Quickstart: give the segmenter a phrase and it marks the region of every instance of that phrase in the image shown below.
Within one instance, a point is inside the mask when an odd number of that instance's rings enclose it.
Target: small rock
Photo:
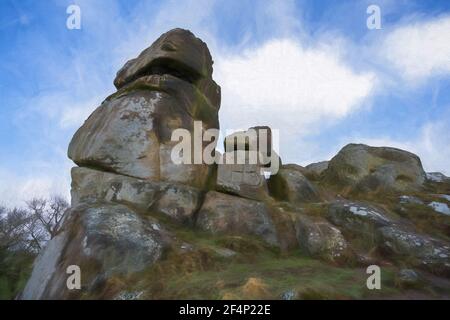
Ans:
[[[423,201],[416,197],[412,196],[403,195],[399,197],[399,199],[401,204],[423,204]]]
[[[295,290],[291,289],[291,290],[286,291],[281,294],[281,300],[295,300],[297,296],[297,292]]]
[[[401,269],[397,274],[395,278],[395,285],[401,288],[409,288],[417,286],[420,282],[420,278],[419,276],[414,270],[410,269]]]
[[[113,299],[116,300],[139,300],[143,293],[143,291],[135,291],[133,292],[121,292]]]
[[[450,209],[447,204],[439,202],[436,202],[434,201],[427,205],[432,208],[433,208],[433,210],[439,213],[446,215],[450,215]]]
[[[225,248],[213,248],[214,252],[220,256],[225,258],[229,258],[235,256],[237,253],[235,251]]]

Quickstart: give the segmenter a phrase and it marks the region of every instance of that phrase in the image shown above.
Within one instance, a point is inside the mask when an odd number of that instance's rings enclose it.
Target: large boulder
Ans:
[[[342,200],[338,200],[330,204],[327,214],[327,219],[337,226],[353,234],[373,234],[377,228],[390,225],[392,221],[383,210],[372,205],[366,203]]]
[[[259,237],[271,245],[278,245],[276,230],[266,205],[262,202],[242,198],[217,192],[211,191],[206,194],[204,202],[197,216],[197,220],[196,224],[198,228],[216,234],[247,235],[251,235]]]
[[[69,146],[68,156],[80,166],[90,167],[148,180],[183,183],[202,188],[206,186],[211,168],[207,163],[196,164],[182,164],[174,163],[171,158],[172,148],[180,141],[172,141],[172,133],[177,129],[184,129],[191,133],[196,129],[202,133],[205,129],[219,129],[218,114],[220,103],[220,88],[212,79],[212,60],[205,44],[188,31],[180,29],[175,29],[163,35],[137,58],[129,61],[119,73],[115,81],[119,91],[108,98],[93,113],[76,133]],[[208,143],[203,141],[201,152]],[[201,121],[200,125],[195,124],[196,120]],[[189,138],[193,141],[194,133]]]
[[[237,150],[239,151],[227,152],[223,155],[224,161],[229,160],[230,163],[222,163],[217,166],[217,176],[216,187],[218,191],[234,194],[246,198],[258,200],[265,200],[268,196],[268,187],[262,168],[257,159],[254,161],[250,161],[249,151]],[[254,156],[258,156],[256,152]]]
[[[316,202],[320,201],[320,195],[317,189],[304,175],[301,171],[291,166],[282,166],[276,175],[271,176],[269,180],[269,188],[270,192],[276,199],[290,202],[294,204],[298,204],[310,202]]]
[[[86,168],[76,167],[72,169],[72,187],[71,191],[72,201],[72,206],[74,207],[81,203],[95,202],[99,200],[103,201],[128,205],[143,213],[160,213],[165,215],[178,222],[191,224],[195,213],[198,209],[201,203],[202,191],[194,187],[180,184],[149,181]]]
[[[385,191],[400,191],[417,190],[425,183],[426,176],[419,157],[409,152],[395,148],[383,147],[372,147],[361,144],[349,144],[339,151],[339,153],[329,162],[328,167],[323,173],[323,179],[326,183],[356,192]]]
[[[186,80],[193,81],[205,78],[207,79],[212,77],[213,68],[212,70],[213,61],[206,44],[189,31],[177,28],[165,33],[158,38],[150,47],[146,49],[136,58],[129,61],[120,69],[114,82],[116,87],[120,88],[148,72],[149,69],[154,68],[156,73],[159,68],[162,72],[166,68],[170,69],[182,76],[186,77]]]
[[[244,131],[239,131],[225,137],[224,142],[225,153],[222,156],[217,171],[217,176],[216,187],[219,191],[238,195],[244,197],[257,200],[263,200],[269,197],[267,182],[265,178],[265,173],[274,174],[278,171],[281,161],[279,157],[272,148],[272,133],[270,128],[266,126],[257,126]]]
[[[318,257],[330,262],[339,262],[344,260],[349,254],[349,248],[347,242],[339,229],[329,223],[325,219],[308,217],[303,215],[298,215],[296,218],[295,227],[299,245],[303,252],[313,257]]]
[[[419,234],[402,226],[394,225],[379,228],[379,239],[381,248],[395,259],[403,259],[438,274],[450,275],[450,244],[444,242],[423,234]]]
[[[35,263],[32,274],[22,294],[21,299],[50,299],[79,298],[85,294],[92,298],[92,294],[104,285],[108,279],[114,276],[123,276],[144,270],[160,259],[170,242],[170,236],[165,232],[160,224],[148,218],[144,218],[123,205],[116,204],[96,203],[97,204],[81,205],[71,209],[68,217],[58,235],[50,241],[46,248],[42,251]],[[73,264],[79,267],[81,272],[81,290],[69,289],[66,284],[68,276],[66,269]]]

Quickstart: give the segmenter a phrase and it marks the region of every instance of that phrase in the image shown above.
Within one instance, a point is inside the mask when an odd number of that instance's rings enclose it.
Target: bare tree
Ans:
[[[26,225],[29,220],[26,210],[16,208],[12,209],[7,209],[1,206],[0,211],[0,245],[1,249],[9,250],[18,249],[22,247],[26,247],[27,238],[27,234]]]
[[[63,218],[65,213],[69,206],[68,202],[64,198],[60,196],[53,196],[48,200],[41,198],[34,198],[27,202],[27,206],[32,223],[34,225],[42,227],[47,234],[47,240],[53,239],[56,235],[61,221]]]
[[[0,251],[10,251],[25,250],[34,253],[39,252],[48,240],[53,239],[56,235],[65,213],[69,206],[68,202],[61,196],[54,196],[49,199],[35,198],[28,201],[26,209],[18,208],[11,209],[0,206]]]

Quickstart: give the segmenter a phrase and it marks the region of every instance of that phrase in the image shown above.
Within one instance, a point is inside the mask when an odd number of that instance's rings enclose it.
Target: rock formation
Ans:
[[[179,287],[187,278],[176,278],[184,272],[221,272],[248,258],[256,269],[259,259],[276,256],[277,263],[261,262],[270,274],[278,274],[284,257],[295,257],[299,254],[333,267],[359,267],[374,264],[394,266],[398,272],[398,283],[404,286],[412,274],[450,277],[450,216],[437,211],[435,203],[450,203],[450,180],[438,174],[426,175],[417,156],[403,150],[351,144],[343,148],[333,159],[303,167],[293,164],[283,165],[272,145],[272,135],[269,127],[259,126],[226,137],[222,163],[174,163],[171,157],[173,147],[180,141],[173,141],[172,133],[179,128],[195,137],[196,126],[200,123],[200,132],[219,128],[220,87],[212,80],[213,62],[206,44],[186,30],[174,29],[164,34],[136,58],[127,62],[114,81],[117,90],[98,107],[75,134],[69,146],[68,156],[78,165],[72,169],[71,207],[67,212],[56,237],[50,241],[35,262],[32,274],[22,294],[21,299],[93,299],[160,298],[169,297],[164,281],[175,278]],[[254,277],[250,274],[233,292],[223,291],[230,285],[215,281],[214,288],[224,297],[252,298],[248,285]],[[68,266],[79,266],[82,273],[80,289],[72,290],[67,287]],[[206,150],[208,144],[202,140],[200,149],[191,148],[192,158]],[[289,287],[280,296],[297,296]],[[188,297],[193,298],[195,290],[188,288]],[[266,287],[262,280],[258,278],[258,285]],[[229,157],[243,162],[228,162]],[[272,174],[268,180],[264,172]]]

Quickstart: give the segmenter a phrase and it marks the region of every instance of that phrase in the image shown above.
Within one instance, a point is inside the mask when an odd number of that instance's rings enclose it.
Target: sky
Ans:
[[[74,133],[89,115],[114,90],[113,81],[116,73],[127,60],[135,57],[161,34],[175,27],[187,28],[207,43],[214,59],[214,78],[222,88],[222,103],[219,117],[223,132],[242,129],[257,125],[268,125],[279,132],[279,151],[284,163],[297,163],[303,165],[332,158],[345,144],[352,143],[397,147],[419,154],[426,171],[438,171],[450,176],[450,1],[363,0],[359,1],[305,0],[160,0],[145,1],[129,0],[0,0],[0,204],[19,207],[29,198],[60,194],[68,198],[70,194],[70,168],[75,165],[67,158],[67,147]],[[81,9],[81,29],[68,29],[66,23],[69,16],[66,9],[74,3]],[[381,29],[369,29],[367,9],[372,4],[380,8]]]

